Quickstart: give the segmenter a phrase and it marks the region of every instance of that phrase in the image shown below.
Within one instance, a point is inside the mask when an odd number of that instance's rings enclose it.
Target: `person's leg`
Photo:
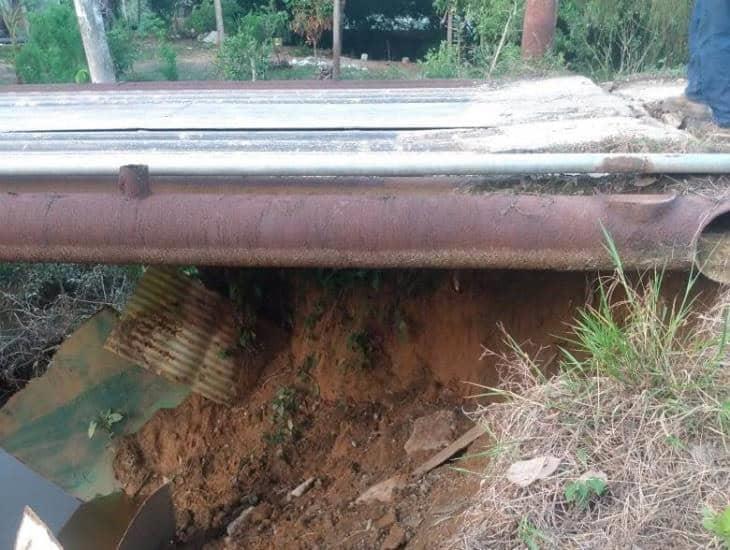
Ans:
[[[701,14],[704,7],[704,0],[696,0],[692,13],[689,32],[689,50],[688,77],[688,85],[685,92],[685,96],[692,101],[698,102],[702,102],[701,70],[700,53],[698,46]]]
[[[700,97],[712,110],[714,119],[717,124],[723,126],[730,126],[730,2],[726,0],[702,0],[703,10],[700,17],[695,46],[698,52]]]

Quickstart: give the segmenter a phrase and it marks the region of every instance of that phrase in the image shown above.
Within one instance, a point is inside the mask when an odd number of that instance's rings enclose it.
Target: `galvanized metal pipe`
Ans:
[[[4,154],[0,166],[0,177],[35,176],[115,176],[123,165],[148,165],[152,176],[235,176],[239,175],[304,177],[309,176],[350,176],[373,177],[475,175],[628,173],[645,174],[730,174],[730,154],[501,154],[410,152],[316,153],[268,153],[124,152],[96,152],[92,155],[80,151],[71,153],[37,152]]]
[[[726,211],[730,205],[695,196],[610,195],[606,196],[542,196],[499,194],[400,194],[390,195],[241,193],[231,195],[154,193],[144,198],[98,193],[24,193],[0,195],[0,261],[53,261],[254,266],[351,267],[509,268],[579,270],[611,267],[611,260],[605,249],[603,227],[611,234],[627,267],[688,268],[693,262],[697,233],[717,212]]]

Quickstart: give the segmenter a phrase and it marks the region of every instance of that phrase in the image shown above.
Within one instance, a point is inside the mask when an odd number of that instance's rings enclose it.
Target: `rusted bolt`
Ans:
[[[120,168],[118,181],[119,189],[125,197],[132,198],[144,198],[150,194],[149,177],[149,169],[147,165],[127,165]]]

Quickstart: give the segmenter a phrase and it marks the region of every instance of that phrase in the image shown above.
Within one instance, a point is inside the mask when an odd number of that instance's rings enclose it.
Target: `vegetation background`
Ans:
[[[564,0],[560,1],[556,40],[549,56],[539,64],[528,66],[519,58],[524,0],[351,0],[345,4],[344,52],[355,58],[367,52],[370,59],[399,60],[404,57],[420,61],[417,72],[391,71],[390,77],[444,78],[463,77],[482,78],[536,71],[569,70],[603,80],[639,73],[654,72],[681,72],[687,60],[687,39],[692,0]],[[315,78],[316,74],[282,64],[276,48],[288,47],[300,54],[311,52],[316,57],[330,46],[332,0],[221,0],[228,43],[216,55],[215,70],[186,78],[262,79],[267,78]],[[118,79],[178,78],[177,59],[191,49],[189,42],[215,30],[214,0],[103,0],[103,12]],[[0,0],[0,14],[11,45],[0,49],[0,59],[13,66],[19,83],[82,82],[89,78],[71,0]],[[160,66],[155,76],[134,70],[135,62],[154,61]],[[453,24],[451,44],[444,40],[448,20]]]

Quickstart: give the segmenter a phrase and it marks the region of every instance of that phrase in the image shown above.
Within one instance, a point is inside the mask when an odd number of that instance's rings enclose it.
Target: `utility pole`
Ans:
[[[114,69],[106,37],[104,25],[98,0],[73,0],[91,79],[92,83],[108,83],[116,81]]]
[[[216,37],[216,45],[221,48],[225,37],[224,28],[224,24],[222,6],[221,0],[213,0],[215,13],[216,25],[217,36]]]
[[[526,0],[522,41],[522,56],[526,59],[543,57],[552,45],[556,29],[558,8],[558,0]]]
[[[339,80],[341,71],[342,28],[342,5],[341,0],[333,0],[333,24],[332,29],[333,37],[332,60],[332,76],[333,80]]]

